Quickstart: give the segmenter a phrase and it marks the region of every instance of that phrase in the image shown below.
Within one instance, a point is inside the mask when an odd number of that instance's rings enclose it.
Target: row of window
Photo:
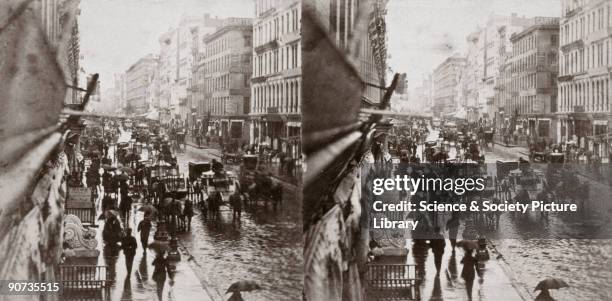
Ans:
[[[294,79],[292,80],[282,81],[274,83],[268,83],[256,84],[252,86],[252,95],[251,112],[256,114],[277,113],[299,113],[300,104],[301,102],[301,79]]]
[[[536,59],[536,53],[534,53],[527,56],[525,56],[513,62],[512,61],[511,71],[514,73],[524,72],[528,70],[527,69],[536,67],[537,62]]]
[[[582,49],[572,51],[563,55],[560,73],[564,75],[583,72],[589,69],[603,66],[607,66],[611,63],[610,59],[612,56],[612,48],[610,44],[610,38],[605,41],[601,41],[586,46]]]
[[[573,112],[576,106],[582,106],[586,112],[610,112],[610,97],[609,93],[610,89],[610,79],[583,80],[585,81],[561,84],[559,91],[560,97],[559,112]]]
[[[301,60],[299,43],[296,42],[273,50],[267,51],[259,55],[255,56],[253,67],[253,76],[256,77],[276,73],[285,70],[301,67]]]
[[[572,20],[564,26],[560,26],[560,32],[562,39],[562,44],[567,44],[583,38],[590,33],[599,31],[612,26],[612,21],[610,9],[610,4],[597,8]]]
[[[534,88],[536,88],[536,73],[531,73],[533,74],[527,74],[514,78],[513,79],[511,84],[512,86],[512,91],[517,91],[529,89]]]
[[[228,111],[227,104],[231,98],[229,97],[212,97],[214,98],[202,99],[200,107],[202,108],[202,112],[210,112],[211,115],[215,116],[222,115],[226,115]]]
[[[513,97],[510,106],[510,111],[513,112],[517,112],[521,114],[540,113],[534,111],[534,105],[537,99],[535,95],[531,95],[533,96],[519,96]]]
[[[254,41],[254,46],[259,46],[276,39],[287,33],[295,32],[299,32],[301,19],[300,6],[297,6],[287,11],[257,25],[253,27]]]

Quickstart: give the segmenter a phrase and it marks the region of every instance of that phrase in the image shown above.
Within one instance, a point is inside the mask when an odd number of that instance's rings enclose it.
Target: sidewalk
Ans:
[[[462,276],[463,265],[461,262],[465,252],[458,246],[453,254],[449,239],[447,241],[441,264],[440,274],[436,277],[436,269],[434,255],[429,248],[425,249],[421,246],[413,245],[408,256],[408,264],[422,264],[422,268],[417,267],[417,273],[423,280],[420,287],[421,300],[468,300],[470,295],[474,300],[490,300],[519,301],[532,300],[533,298],[527,290],[521,287],[511,275],[511,271],[504,267],[503,258],[497,259],[498,254],[493,249],[489,248],[490,259],[479,266],[474,279],[471,290],[469,284]]]
[[[97,230],[98,248],[100,252],[98,264],[107,266],[109,278],[114,280],[110,286],[110,300],[201,300],[210,301],[214,300],[205,289],[190,266],[188,260],[188,256],[181,254],[181,260],[175,263],[176,271],[173,277],[168,276],[161,291],[162,299],[158,299],[158,285],[152,278],[153,268],[152,263],[155,258],[155,252],[149,249],[144,252],[139,238],[139,234],[136,230],[138,222],[143,219],[143,212],[137,211],[141,204],[134,203],[132,207],[130,219],[127,223],[132,230],[132,235],[136,238],[138,246],[137,252],[134,258],[131,276],[127,274],[124,253],[120,251],[118,257],[105,257],[104,246],[102,239],[102,232],[104,225],[104,221],[99,221]],[[153,242],[153,238],[156,228],[154,224],[150,233],[149,243]]]

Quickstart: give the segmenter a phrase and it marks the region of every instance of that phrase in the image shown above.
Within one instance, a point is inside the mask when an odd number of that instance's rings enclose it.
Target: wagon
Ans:
[[[203,173],[212,170],[212,163],[209,161],[201,161],[197,162],[189,162],[188,164],[189,180],[193,181],[200,177]]]

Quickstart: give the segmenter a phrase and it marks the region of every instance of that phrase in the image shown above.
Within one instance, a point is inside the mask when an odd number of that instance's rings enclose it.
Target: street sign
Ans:
[[[93,203],[91,200],[91,189],[83,187],[68,187],[68,194],[65,208],[68,209],[83,208],[87,209],[93,207]]]

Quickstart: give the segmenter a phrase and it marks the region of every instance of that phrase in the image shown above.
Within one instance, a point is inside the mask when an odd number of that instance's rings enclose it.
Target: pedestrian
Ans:
[[[103,212],[107,210],[115,210],[117,207],[116,199],[111,195],[109,194],[107,194],[103,197],[102,202],[102,210]]]
[[[472,300],[472,290],[475,277],[476,273],[476,268],[478,263],[476,259],[472,254],[473,250],[469,249],[465,249],[465,254],[461,262],[463,264],[463,268],[461,274],[461,276],[464,280],[466,284],[466,288],[468,297],[468,300]]]
[[[441,266],[442,259],[445,249],[446,244],[444,237],[440,232],[440,228],[435,226],[434,231],[434,236],[430,240],[429,244],[431,248],[434,255],[434,261],[436,268],[436,277],[439,277]]]
[[[169,269],[169,265],[167,260],[165,256],[165,252],[160,251],[152,263],[154,267],[152,278],[156,283],[157,289],[157,293],[159,300],[163,300],[163,290],[167,276],[168,271]]]
[[[240,291],[236,291],[232,293],[232,294],[228,300],[229,301],[244,301],[244,299],[243,299]]]
[[[548,289],[545,288],[541,290],[540,294],[538,294],[534,300],[537,301],[555,301],[555,300],[550,294]]]
[[[123,232],[121,225],[117,217],[114,214],[106,212],[105,215],[106,215],[105,222],[102,235],[104,243],[111,246],[117,245],[117,243],[121,241],[121,237]]]
[[[148,247],[148,243],[150,232],[152,225],[151,221],[149,217],[145,217],[142,221],[140,221],[137,227],[137,231],[141,232],[140,233],[141,244],[143,248],[143,252],[146,252],[146,248]]]
[[[126,191],[125,194],[123,191],[121,194],[121,200],[119,205],[119,209],[121,212],[122,216],[126,221],[129,219],[129,215],[132,205],[133,201]]]
[[[233,211],[233,220],[235,223],[237,219],[238,222],[240,222],[242,207],[242,199],[239,190],[236,190],[230,197],[230,203],[232,207]]]
[[[190,226],[192,218],[194,214],[193,206],[193,202],[191,200],[187,199],[186,199],[184,204],[183,213],[183,217],[186,219],[185,222],[187,230],[188,231],[192,230]]]
[[[460,220],[457,212],[453,212],[452,218],[447,222],[446,227],[446,228],[449,232],[449,236],[452,249],[452,251],[454,254],[456,245],[459,226],[460,226]]]
[[[125,261],[128,274],[131,274],[132,266],[137,247],[136,239],[132,235],[132,228],[125,228],[125,234],[121,241],[121,247],[123,251],[125,257]]]

